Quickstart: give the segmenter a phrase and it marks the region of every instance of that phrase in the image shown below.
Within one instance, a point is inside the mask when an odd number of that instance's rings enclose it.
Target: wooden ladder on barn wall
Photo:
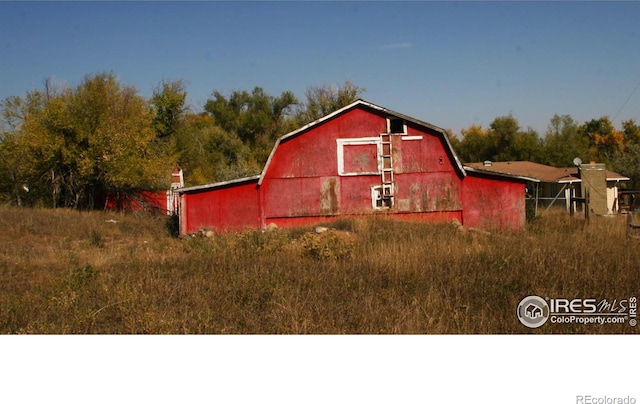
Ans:
[[[394,191],[394,178],[393,165],[392,150],[391,133],[380,133],[381,149],[381,195],[382,205],[390,209],[393,205]]]

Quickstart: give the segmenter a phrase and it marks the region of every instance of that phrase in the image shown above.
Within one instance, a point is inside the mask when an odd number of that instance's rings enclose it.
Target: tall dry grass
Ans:
[[[170,236],[165,218],[103,212],[0,208],[0,333],[163,333],[322,334],[401,333],[405,334],[566,333],[637,333],[630,325],[564,325],[548,323],[535,331],[522,326],[516,316],[516,306],[527,295],[572,298],[627,298],[640,292],[640,240],[626,238],[625,218],[593,218],[589,222],[557,213],[533,221],[525,232],[493,234],[457,230],[454,226],[398,222],[389,220],[337,221],[330,226],[336,229],[318,235],[309,229],[282,229],[265,233],[253,230],[207,238],[175,238]]]

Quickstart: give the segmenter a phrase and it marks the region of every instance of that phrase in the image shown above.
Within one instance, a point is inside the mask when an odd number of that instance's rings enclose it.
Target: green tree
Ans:
[[[541,149],[541,142],[537,133],[530,128],[525,131],[521,131],[517,119],[512,115],[496,117],[491,124],[487,135],[491,139],[492,147],[489,149],[492,155],[491,160],[500,161],[538,161]]]
[[[34,194],[29,194],[28,177],[30,169],[27,157],[19,144],[19,135],[11,133],[4,133],[0,138],[0,199],[14,204],[18,206],[22,206],[24,201],[29,199]]]
[[[186,111],[185,105],[187,94],[182,81],[177,81],[171,82],[163,81],[159,86],[154,89],[151,101],[154,113],[153,122],[153,127],[155,130],[158,138],[167,138],[176,132],[183,123]]]
[[[512,115],[495,118],[493,122],[491,123],[488,135],[492,142],[492,146],[489,152],[492,156],[491,160],[502,161],[516,160],[513,146],[515,138],[519,130],[519,123]]]
[[[513,138],[511,146],[512,160],[517,161],[530,161],[539,162],[542,149],[542,142],[537,132],[530,128],[525,131],[518,131]]]
[[[460,158],[465,162],[476,162],[488,160],[497,161],[538,160],[541,148],[541,142],[536,132],[531,129],[520,131],[518,121],[510,114],[509,116],[496,117],[487,130],[483,129],[480,125],[472,125],[468,128],[461,131],[463,138],[456,146]]]
[[[624,140],[625,144],[635,144],[640,143],[640,126],[636,124],[634,120],[628,120],[622,122]]]
[[[305,101],[302,105],[297,114],[298,125],[303,125],[316,120],[356,101],[365,90],[346,80],[342,85],[327,85],[311,87],[307,88],[305,94]]]
[[[616,153],[620,152],[623,149],[625,140],[624,135],[621,131],[616,130],[608,116],[606,116],[586,122],[580,126],[579,131],[581,135],[589,140],[589,145],[591,153],[591,159],[610,164],[614,158]]]
[[[213,124],[213,118],[209,115],[205,113],[188,115],[183,126],[172,137],[173,141],[172,146],[179,164],[185,172],[185,181],[188,186],[197,185],[243,177],[259,173],[262,167],[256,160],[249,145],[242,142],[235,132],[228,132],[220,127]]]
[[[640,143],[632,143],[627,146],[623,152],[616,154],[611,163],[611,169],[616,172],[631,178],[627,186],[633,189],[637,189],[640,188]]]
[[[206,103],[204,108],[214,119],[216,125],[220,126],[224,131],[236,133],[243,142],[256,144],[260,142],[264,144],[274,140],[281,135],[286,118],[292,107],[298,103],[293,93],[286,91],[277,97],[273,97],[268,94],[260,87],[255,87],[251,93],[244,91],[234,91],[228,98],[218,91],[213,92],[214,99],[209,99]]]
[[[54,148],[45,136],[40,131],[34,130],[35,122],[39,120],[47,120],[55,123],[55,115],[52,110],[47,116],[45,106],[55,96],[48,85],[46,92],[34,91],[27,93],[24,99],[16,96],[8,98],[2,102],[2,126],[3,134],[0,146],[0,182],[0,188],[3,194],[3,198],[19,206],[24,204],[29,205],[41,200],[50,193],[44,188],[49,177],[41,172],[41,167],[49,163]]]
[[[29,167],[20,166],[26,160],[17,146],[21,124],[24,119],[24,103],[22,99],[14,96],[6,99],[0,102],[1,117],[0,124],[0,201],[7,201],[12,202],[19,206],[22,204],[24,189],[21,189],[20,184],[25,182],[21,175],[24,169]]]
[[[613,170],[630,178],[628,186],[635,189],[640,188],[640,127],[633,120],[622,121],[622,135],[624,139],[624,147],[618,148],[611,162],[611,165]]]
[[[244,144],[250,146],[253,156],[260,164],[264,164],[276,139],[287,132],[292,128],[292,120],[290,116],[293,108],[298,102],[293,93],[286,91],[277,97],[270,96],[260,87],[255,87],[251,93],[244,91],[235,91],[228,98],[216,90],[213,94],[214,98],[207,101],[204,108],[214,119],[214,125],[219,126],[223,131],[237,135]]]
[[[555,114],[551,119],[544,138],[542,142],[542,148],[541,163],[547,164],[558,167],[571,166],[576,157],[586,160],[591,159],[591,152],[589,149],[589,140],[578,132],[579,126],[570,115],[561,115]]]
[[[487,131],[484,130],[481,125],[472,125],[465,129],[461,129],[462,139],[455,146],[460,159],[465,163],[486,161],[493,158],[492,151],[492,141],[489,136]]]

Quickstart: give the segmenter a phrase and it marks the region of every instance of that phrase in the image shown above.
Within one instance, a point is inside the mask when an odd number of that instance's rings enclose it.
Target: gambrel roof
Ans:
[[[257,181],[257,186],[261,185],[278,148],[282,143],[301,135],[318,126],[347,112],[356,108],[363,108],[380,113],[390,118],[400,119],[437,134],[444,144],[445,149],[452,161],[452,165],[461,177],[465,177],[467,172],[483,174],[495,177],[503,177],[512,179],[530,181],[528,180],[536,181],[535,178],[529,178],[529,176],[510,172],[507,170],[483,170],[484,167],[479,167],[474,164],[470,164],[465,167],[458,158],[446,133],[445,129],[439,127],[401,113],[385,108],[362,99],[359,99],[344,107],[303,126],[278,138],[261,173],[257,175],[224,182],[219,182],[186,188],[179,189],[178,192],[196,192],[209,189],[227,186],[240,185],[248,182]]]
[[[461,176],[466,176],[465,171],[450,142],[445,130],[441,128],[428,123],[391,110],[361,99],[358,99],[352,103],[336,111],[299,128],[280,137],[276,142],[261,174],[258,185],[262,184],[268,168],[277,149],[280,144],[290,139],[303,134],[309,130],[350,110],[361,107],[380,112],[390,117],[401,119],[407,122],[410,122],[418,126],[437,132],[441,139],[445,144],[446,149],[453,161],[453,165]]]

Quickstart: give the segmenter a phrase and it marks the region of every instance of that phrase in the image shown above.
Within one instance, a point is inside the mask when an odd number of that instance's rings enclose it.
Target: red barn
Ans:
[[[359,99],[351,104],[278,139],[261,174],[236,180],[180,189],[180,232],[185,235],[205,228],[217,231],[236,231],[245,227],[264,228],[272,223],[280,227],[316,224],[339,218],[376,214],[389,215],[399,219],[440,222],[456,219],[466,226],[518,230],[525,226],[525,180],[516,176],[467,171],[455,154],[444,130],[435,126]]]

